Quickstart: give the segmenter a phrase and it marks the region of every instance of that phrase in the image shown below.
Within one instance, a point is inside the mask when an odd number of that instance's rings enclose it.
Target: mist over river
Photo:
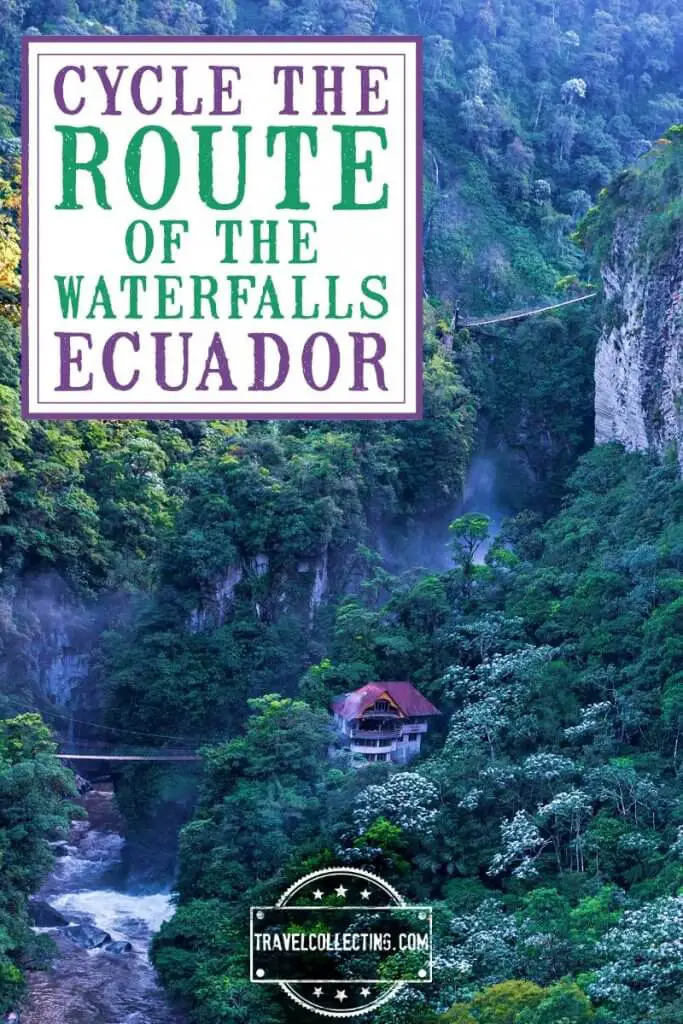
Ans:
[[[108,933],[113,941],[131,944],[127,952],[113,952],[106,948],[84,949],[59,929],[49,929],[59,951],[48,971],[31,972],[29,978],[29,998],[22,1014],[22,1024],[184,1024],[184,1018],[171,1008],[159,984],[148,955],[148,949],[152,934],[174,914],[169,892],[129,890],[126,885],[121,860],[124,840],[111,791],[98,788],[85,795],[83,801],[89,820],[75,823],[64,855],[57,858],[54,870],[37,896],[63,915],[69,923],[91,925]]]

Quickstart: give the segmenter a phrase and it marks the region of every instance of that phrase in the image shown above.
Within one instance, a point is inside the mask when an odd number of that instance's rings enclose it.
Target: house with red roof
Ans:
[[[379,682],[373,681],[354,691],[344,694],[335,700],[332,706],[337,732],[341,742],[357,755],[361,755],[368,761],[391,761],[405,764],[420,753],[422,738],[429,728],[429,719],[441,713],[409,681]]]

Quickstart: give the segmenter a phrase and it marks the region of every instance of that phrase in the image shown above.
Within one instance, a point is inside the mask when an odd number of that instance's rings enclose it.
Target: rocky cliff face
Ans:
[[[0,647],[3,655],[0,665],[0,694],[7,700],[9,713],[39,707],[49,724],[65,738],[73,732],[73,717],[97,720],[104,700],[90,677],[92,651],[104,629],[127,614],[128,598],[126,594],[109,595],[87,601],[78,598],[57,573],[45,573],[16,581],[0,591]]]
[[[648,449],[661,453],[673,446],[678,452],[679,464],[683,465],[683,226],[679,225],[653,255],[648,243],[645,220],[623,219],[617,221],[610,254],[602,269],[605,297],[604,327],[598,344],[595,371],[595,429],[596,443],[619,441],[630,449]]]

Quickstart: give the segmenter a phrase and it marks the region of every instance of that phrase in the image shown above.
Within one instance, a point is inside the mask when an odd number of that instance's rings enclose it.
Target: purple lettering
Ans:
[[[379,363],[386,353],[386,342],[383,336],[377,333],[349,332],[354,342],[354,352],[353,356],[354,368],[354,383],[350,391],[367,391],[368,387],[364,383],[364,368],[366,364],[374,367],[378,388],[383,391],[388,391],[385,381],[384,369]],[[365,339],[375,339],[375,353],[369,356],[365,355]]]
[[[371,82],[370,77],[370,72],[375,71],[383,73],[384,80],[388,80],[388,72],[386,66],[356,66],[360,72],[360,78],[361,100],[359,115],[380,115],[387,114],[389,109],[388,101],[386,100],[382,109],[370,109],[370,98],[373,96],[378,99],[380,98],[380,81]]]
[[[309,387],[316,391],[327,391],[335,382],[340,370],[340,359],[339,348],[333,336],[325,332],[316,332],[307,339],[303,347],[302,358],[302,365],[304,377]],[[322,384],[317,384],[313,375],[313,350],[317,339],[324,339],[327,345],[328,371],[326,381]]]
[[[180,391],[186,386],[189,372],[189,341],[193,334],[186,332],[181,332],[180,337],[182,341],[182,378],[180,383],[176,385],[168,384],[167,376],[166,342],[172,336],[170,332],[151,332],[155,342],[155,357],[156,379],[158,386],[165,391]]]
[[[106,105],[102,113],[104,115],[121,116],[121,111],[116,108],[117,93],[124,73],[128,67],[119,65],[117,69],[118,74],[113,82],[109,78],[109,70],[107,66],[95,66],[94,69],[99,77],[103,87],[107,101]]]
[[[254,383],[248,390],[253,391],[273,391],[280,387],[288,375],[290,360],[287,345],[281,337],[274,333],[267,333],[255,332],[248,335],[254,342]],[[265,339],[270,339],[274,342],[277,349],[279,360],[278,371],[274,381],[269,384],[265,383],[266,364],[265,351]]]
[[[143,102],[141,93],[142,79],[145,74],[151,72],[160,84],[162,80],[162,70],[160,65],[155,66],[142,66],[136,69],[132,76],[131,83],[131,97],[134,105],[138,112],[147,115],[153,115],[160,109],[162,102],[161,96],[158,96],[154,105],[147,108]]]
[[[77,391],[92,390],[93,384],[93,376],[90,372],[86,384],[72,385],[70,369],[72,365],[81,373],[83,368],[83,352],[81,348],[73,355],[71,351],[71,339],[79,337],[85,339],[87,349],[92,349],[92,338],[90,334],[79,332],[54,332],[60,343],[60,382],[55,391]]]
[[[69,72],[75,72],[81,82],[85,82],[86,75],[84,66],[67,66],[60,69],[55,77],[54,86],[54,93],[56,102],[61,112],[67,115],[76,115],[82,110],[85,104],[85,97],[81,96],[75,108],[67,106],[64,94],[64,83],[66,76]]]
[[[125,339],[130,341],[134,352],[138,352],[140,348],[140,342],[139,333],[117,332],[109,337],[104,345],[102,359],[103,370],[106,380],[115,391],[127,391],[132,389],[139,379],[139,371],[135,369],[127,383],[121,383],[117,378],[114,367],[114,359],[116,346],[120,340]]]
[[[239,67],[233,66],[212,66],[209,67],[213,73],[213,108],[210,114],[217,115],[230,115],[241,114],[242,106],[241,100],[237,100],[236,105],[229,109],[223,109],[223,95],[225,94],[229,100],[233,100],[233,88],[235,83],[231,80],[223,82],[223,72],[232,72],[238,82],[241,78],[241,72]]]
[[[278,84],[281,72],[284,78],[284,105],[279,114],[292,115],[298,115],[299,111],[294,106],[294,75],[298,76],[299,84],[303,84],[303,77],[304,71],[303,66],[276,66],[274,69],[274,83]]]

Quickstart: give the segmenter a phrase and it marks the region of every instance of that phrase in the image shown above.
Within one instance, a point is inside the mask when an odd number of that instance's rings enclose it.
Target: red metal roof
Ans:
[[[355,691],[344,694],[333,702],[333,711],[347,721],[359,717],[385,693],[395,702],[406,717],[431,716],[442,713],[429,701],[408,681],[376,682],[372,681]]]

